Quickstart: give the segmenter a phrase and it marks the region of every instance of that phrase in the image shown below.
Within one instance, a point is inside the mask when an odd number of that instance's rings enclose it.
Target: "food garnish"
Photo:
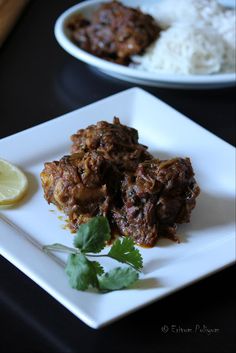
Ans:
[[[44,246],[43,250],[47,252],[51,251],[60,252],[64,252],[69,254],[66,266],[65,271],[69,279],[69,283],[72,288],[83,291],[88,289],[89,287],[93,287],[102,292],[118,290],[128,287],[136,282],[139,277],[139,272],[143,267],[142,257],[138,249],[134,248],[134,243],[132,239],[128,238],[119,239],[115,240],[108,253],[104,254],[100,254],[111,237],[110,227],[107,218],[102,216],[98,216],[91,219],[86,223],[80,226],[74,239],[74,247],[68,247],[58,243]],[[129,266],[115,268],[105,273],[103,266],[97,261],[93,261],[89,258],[107,257]]]
[[[6,160],[0,159],[0,205],[10,205],[14,204],[20,200],[25,194],[27,190],[28,186],[28,181],[24,173],[17,167]]]

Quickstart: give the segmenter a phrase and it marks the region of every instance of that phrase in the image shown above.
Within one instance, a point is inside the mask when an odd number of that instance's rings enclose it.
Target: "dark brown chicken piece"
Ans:
[[[118,230],[121,235],[132,237],[137,244],[148,247],[154,246],[158,238],[162,236],[177,240],[176,234],[177,224],[189,222],[191,213],[195,205],[200,190],[194,178],[194,173],[189,158],[178,158],[167,160],[154,159],[147,151],[147,147],[138,143],[138,134],[137,130],[121,124],[118,118],[114,118],[113,124],[103,121],[80,130],[71,137],[73,143],[71,156],[65,156],[59,161],[45,163],[45,167],[41,174],[42,184],[45,198],[49,203],[53,203],[68,216],[70,228],[75,231],[80,224],[85,222],[90,218],[97,215],[103,215],[108,217],[112,230]]]
[[[72,18],[67,25],[71,32],[72,40],[81,48],[99,57],[122,64],[128,64],[132,55],[142,53],[157,37],[160,31],[159,28],[151,16],[143,13],[137,9],[127,7],[116,1],[102,4],[94,13],[89,24],[82,20],[81,15],[77,18]]]
[[[92,125],[84,129],[77,130],[77,133],[71,136],[71,140],[73,141],[72,150],[71,148],[72,153],[82,153],[95,150],[101,154],[105,159],[109,161],[122,172],[127,171],[134,171],[139,163],[151,158],[152,158],[151,154],[147,152],[147,147],[138,143],[138,133],[136,129],[126,126],[121,124],[118,118],[114,118],[113,124],[103,121],[98,122],[96,125]]]
[[[189,159],[176,158],[169,160],[161,161],[157,159],[153,159],[139,164],[135,173],[126,175],[121,187],[122,191],[123,207],[120,209],[115,209],[113,213],[113,218],[121,234],[132,237],[136,243],[146,247],[154,246],[159,236],[171,237],[175,241],[176,224],[189,222],[192,209],[195,207],[195,200],[198,195],[200,190],[194,178],[194,173]]]
[[[59,161],[45,163],[45,168],[40,174],[45,198],[48,203],[53,203],[68,216],[71,229],[75,230],[81,222],[82,224],[91,217],[98,215],[102,215],[107,216],[111,207],[112,203],[117,191],[118,172],[114,170],[110,162],[104,159],[102,155],[97,152],[94,151],[85,153],[79,153],[64,157]]]

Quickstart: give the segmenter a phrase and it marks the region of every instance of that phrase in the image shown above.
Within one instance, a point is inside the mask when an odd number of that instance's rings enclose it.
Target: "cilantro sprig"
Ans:
[[[57,243],[50,245],[43,246],[43,250],[47,252],[53,251],[69,253],[65,270],[68,277],[70,286],[78,290],[87,290],[90,286],[94,287],[103,292],[112,291],[127,288],[138,280],[139,276],[139,272],[143,266],[142,257],[138,249],[135,248],[133,240],[127,237],[115,241],[107,254],[99,254],[105,247],[107,243],[111,238],[111,234],[108,220],[102,216],[92,218],[87,223],[80,226],[74,239],[74,247],[69,247]],[[128,265],[128,267],[118,267],[106,272],[102,266],[98,261],[92,261],[91,258],[98,258],[100,257],[108,257],[121,263]]]

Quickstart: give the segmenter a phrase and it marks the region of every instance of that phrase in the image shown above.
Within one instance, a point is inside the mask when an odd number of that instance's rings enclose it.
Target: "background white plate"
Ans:
[[[73,56],[78,59],[97,68],[107,74],[124,80],[144,85],[183,88],[192,88],[196,89],[205,88],[216,88],[230,86],[235,86],[236,73],[225,73],[210,75],[191,75],[163,74],[158,74],[150,72],[141,71],[106,61],[91,54],[81,49],[70,40],[69,32],[65,25],[70,17],[77,12],[83,13],[88,19],[90,15],[101,3],[108,2],[108,0],[89,0],[78,4],[65,11],[58,19],[55,25],[55,35],[58,42],[62,47],[66,51]],[[121,0],[121,2],[128,6],[136,7],[145,2],[152,2],[157,0]]]
[[[28,195],[19,205],[6,209],[0,209],[0,244],[1,254],[37,283],[78,317],[94,329],[109,323],[153,301],[161,298],[232,263],[235,258],[235,219],[234,206],[235,184],[235,163],[233,147],[196,124],[160,100],[140,89],[134,88],[117,94],[48,122],[3,139],[0,142],[1,157],[19,165],[28,175],[30,188]],[[140,248],[144,261],[143,275],[135,288],[100,295],[94,291],[80,292],[70,288],[63,268],[66,257],[62,255],[49,256],[42,251],[42,245],[58,242],[72,246],[73,235],[63,229],[63,222],[57,218],[58,212],[49,212],[54,208],[47,204],[43,197],[39,176],[45,161],[56,160],[69,152],[70,144],[69,136],[79,129],[101,120],[111,121],[114,115],[119,116],[122,122],[139,130],[140,141],[150,147],[150,151],[161,158],[169,158],[177,156],[190,156],[196,173],[196,178],[202,190],[190,224],[179,226],[181,243],[177,244],[165,239],[160,240],[155,248],[149,249]]]

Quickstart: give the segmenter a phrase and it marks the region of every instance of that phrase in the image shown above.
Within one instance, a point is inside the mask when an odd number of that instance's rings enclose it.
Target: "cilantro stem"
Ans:
[[[70,254],[79,254],[83,253],[78,248],[74,248],[70,247],[57,243],[55,243],[55,244],[43,246],[43,251],[47,252],[51,252],[55,251],[56,252],[60,252]],[[96,254],[84,253],[85,256],[92,257],[107,257],[117,261],[118,262],[122,262],[120,261],[114,257],[113,257],[108,254]],[[134,265],[127,261],[128,262],[124,262],[135,270],[139,272],[141,272],[141,271],[137,269]]]
[[[93,257],[111,257],[107,254],[105,254],[101,255],[103,254],[100,255],[96,254],[92,254],[86,253],[86,256]]]
[[[57,252],[61,252],[69,254],[79,254],[82,252],[79,249],[70,247],[57,243],[55,243],[55,244],[43,246],[43,251],[48,252],[53,251]]]
[[[113,257],[108,254],[100,254],[102,255],[96,254],[92,254],[86,253],[86,256],[91,257],[107,257],[117,261],[118,262],[122,262],[120,261],[114,257]],[[124,262],[135,270],[141,273],[141,271],[134,266],[134,265],[129,262]]]

